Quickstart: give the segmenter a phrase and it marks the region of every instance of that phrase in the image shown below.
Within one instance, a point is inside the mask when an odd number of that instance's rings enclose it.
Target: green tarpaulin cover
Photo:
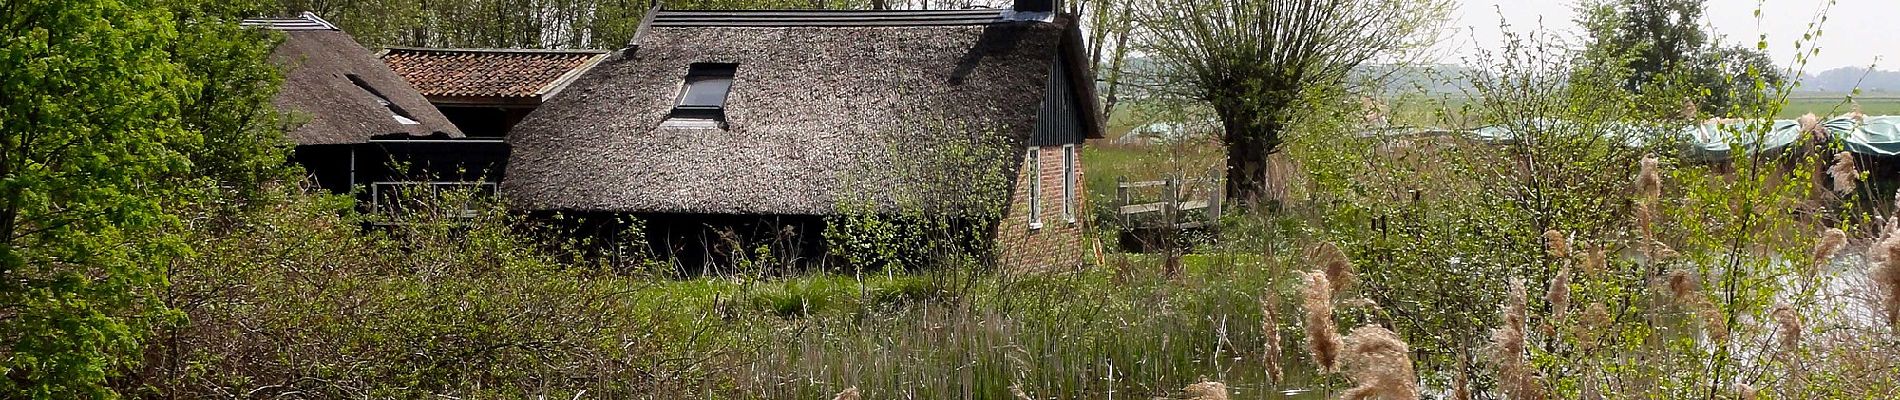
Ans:
[[[1679,137],[1683,142],[1688,156],[1709,159],[1724,159],[1732,156],[1736,148],[1743,149],[1744,153],[1767,152],[1779,150],[1795,144],[1802,138],[1800,123],[1795,120],[1774,120],[1768,127],[1768,131],[1761,132],[1759,123],[1748,121],[1709,123],[1678,129]],[[1820,122],[1832,139],[1841,142],[1847,150],[1858,153],[1881,156],[1900,155],[1900,116],[1870,116],[1861,118],[1839,117]],[[1665,136],[1671,130],[1630,125],[1611,125],[1597,128],[1607,137],[1616,137],[1632,146],[1641,146],[1649,140]],[[1512,129],[1501,126],[1490,126],[1467,132],[1475,138],[1486,141],[1508,141],[1515,137]],[[1541,129],[1563,129],[1565,121],[1533,121],[1523,126]]]

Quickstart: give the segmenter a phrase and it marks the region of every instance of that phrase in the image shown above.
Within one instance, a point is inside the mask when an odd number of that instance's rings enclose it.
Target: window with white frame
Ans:
[[[1072,223],[1076,222],[1077,193],[1076,188],[1077,181],[1076,158],[1076,145],[1067,143],[1063,148],[1062,170],[1063,176],[1063,207],[1062,211],[1065,222]]]
[[[1040,213],[1041,209],[1040,196],[1042,187],[1040,153],[1040,148],[1031,146],[1028,150],[1025,158],[1028,170],[1027,178],[1029,182],[1028,189],[1028,197],[1029,229],[1038,229],[1042,226]]]

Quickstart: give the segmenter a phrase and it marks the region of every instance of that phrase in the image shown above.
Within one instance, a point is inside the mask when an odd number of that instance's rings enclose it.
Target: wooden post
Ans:
[[[1122,213],[1122,207],[1128,205],[1130,201],[1127,184],[1127,178],[1124,176],[1117,176],[1116,181],[1117,183],[1114,208],[1123,229],[1127,229],[1129,220],[1127,214]]]
[[[1162,217],[1169,230],[1175,227],[1176,221],[1176,216],[1178,208],[1180,181],[1179,177],[1174,175],[1169,175],[1166,181],[1165,187],[1166,195]]]
[[[1210,187],[1208,200],[1208,210],[1209,226],[1218,226],[1219,221],[1222,216],[1222,203],[1224,196],[1222,183],[1219,176],[1219,168],[1209,170],[1209,183]]]

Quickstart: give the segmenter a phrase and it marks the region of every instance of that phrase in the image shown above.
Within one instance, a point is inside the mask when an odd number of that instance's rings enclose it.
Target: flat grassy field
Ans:
[[[1801,93],[1790,97],[1788,103],[1777,117],[1793,119],[1807,113],[1813,113],[1820,116],[1832,116],[1846,113],[1852,110],[1852,105],[1848,104],[1849,93]],[[1876,94],[1865,94],[1852,100],[1861,107],[1862,112],[1868,115],[1900,115],[1900,94],[1888,93],[1878,93]]]

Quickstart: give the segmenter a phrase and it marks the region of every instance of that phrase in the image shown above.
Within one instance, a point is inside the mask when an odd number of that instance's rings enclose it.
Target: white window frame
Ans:
[[[1033,230],[1040,229],[1043,225],[1041,221],[1041,193],[1042,185],[1041,176],[1040,147],[1031,145],[1026,153],[1025,160],[1028,170],[1029,183],[1027,200],[1029,217],[1028,227]]]
[[[1067,223],[1073,224],[1078,220],[1076,211],[1077,205],[1077,161],[1076,146],[1072,144],[1064,144],[1063,149],[1063,217]]]

